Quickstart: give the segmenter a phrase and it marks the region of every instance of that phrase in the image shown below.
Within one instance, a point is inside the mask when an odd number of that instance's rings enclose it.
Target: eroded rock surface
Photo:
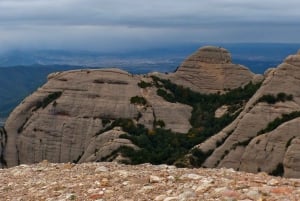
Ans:
[[[180,66],[175,73],[168,75],[169,79],[176,84],[185,86],[190,88],[195,91],[203,93],[214,93],[223,92],[228,89],[233,89],[244,85],[249,83],[250,81],[257,82],[261,81],[263,78],[262,76],[256,75],[244,66],[232,63],[230,53],[226,49],[219,47],[209,46],[205,46],[198,50],[184,61]]]
[[[171,103],[164,101],[161,97],[156,95],[156,87],[151,87],[143,89],[137,85],[145,77],[137,75],[132,75],[124,71],[116,69],[105,69],[101,70],[81,70],[50,74],[47,83],[23,101],[10,115],[5,125],[8,135],[4,153],[6,162],[9,167],[22,163],[34,163],[45,159],[54,162],[67,162],[78,161],[83,162],[87,161],[100,160],[118,149],[120,145],[133,146],[128,140],[122,139],[117,139],[120,133],[119,131],[101,134],[107,124],[119,118],[127,118],[146,125],[147,127],[152,128],[154,120],[160,120],[164,121],[166,129],[171,129],[175,132],[186,133],[191,127],[189,120],[192,108],[190,106],[177,103]],[[131,103],[131,98],[137,96],[147,99],[147,104],[143,105]],[[95,153],[95,157],[91,156]]]
[[[138,148],[128,140],[119,138],[123,131],[107,130],[108,126],[118,119],[131,119],[137,124],[142,124],[150,130],[157,126],[155,122],[160,122],[165,128],[180,133],[187,133],[191,127],[190,122],[192,107],[184,104],[169,102],[158,96],[156,86],[142,87],[137,84],[142,82],[151,83],[153,74],[145,75],[132,75],[124,71],[116,69],[103,69],[101,70],[78,70],[49,74],[47,83],[23,101],[10,115],[6,122],[5,127],[7,135],[1,138],[3,143],[1,149],[2,163],[9,167],[24,163],[35,163],[45,159],[52,162],[75,162],[98,161],[105,159],[113,160],[123,158],[117,153],[120,146],[126,146]],[[160,77],[171,80],[175,83],[202,93],[213,93],[239,87],[251,81],[258,81],[262,76],[253,74],[245,67],[231,63],[231,57],[229,52],[222,48],[207,46],[200,49],[183,63],[175,73],[167,74],[154,74]],[[130,102],[132,97],[142,98],[147,101],[143,104]]]
[[[272,174],[283,175],[289,177],[300,177],[299,158],[299,150],[297,146],[300,138],[299,128],[299,118],[294,117],[291,121],[283,122],[279,126],[270,131],[261,133],[262,130],[267,128],[269,123],[273,122],[277,118],[281,119],[284,115],[288,115],[294,112],[300,111],[300,92],[299,88],[300,84],[300,54],[290,56],[281,64],[277,68],[268,70],[266,77],[261,87],[251,99],[236,120],[214,136],[196,147],[206,153],[212,150],[212,155],[211,153],[202,165],[208,167],[228,167],[243,171],[254,172],[264,171]],[[277,100],[268,102],[261,99],[264,95],[275,98],[283,95],[291,97],[283,101]]]

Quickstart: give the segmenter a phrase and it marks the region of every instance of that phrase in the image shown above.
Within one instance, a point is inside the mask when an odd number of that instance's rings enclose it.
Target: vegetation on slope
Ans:
[[[268,123],[268,125],[263,129],[258,132],[256,136],[258,136],[268,132],[270,132],[274,130],[278,127],[284,123],[294,119],[300,117],[300,111],[295,111],[288,114],[282,114],[282,116],[274,119],[272,122]],[[237,149],[235,148],[239,146],[246,147],[250,143],[253,138],[249,138],[243,141],[239,142],[238,142],[233,145],[231,149]],[[290,144],[292,139],[290,139],[287,143],[286,147],[288,147]],[[270,175],[274,175],[276,174],[272,174]],[[259,142],[260,141],[256,142],[259,143]]]
[[[158,88],[157,93],[159,95],[169,102],[177,102],[189,105],[193,107],[192,115],[190,121],[192,127],[187,134],[175,133],[170,130],[164,128],[164,123],[160,122],[155,124],[152,129],[148,129],[139,124],[136,125],[131,119],[119,119],[112,122],[110,126],[105,129],[106,130],[116,126],[122,127],[128,134],[121,136],[130,140],[141,149],[137,150],[123,146],[120,150],[125,156],[130,158],[132,164],[136,164],[148,162],[155,164],[162,164],[160,163],[172,164],[177,160],[187,154],[190,149],[196,145],[204,141],[221,130],[235,119],[245,104],[252,96],[261,85],[250,83],[246,86],[231,90],[225,94],[203,94],[195,92],[187,88],[172,83],[168,80],[161,79],[153,76],[153,84]],[[195,156],[194,158],[193,165],[200,165],[208,157],[210,153],[197,153],[200,152],[195,150],[191,152]],[[223,105],[228,105],[229,109],[228,113],[219,118],[215,118],[215,111]],[[140,84],[144,86],[146,84]]]
[[[239,113],[246,102],[250,99],[260,86],[260,83],[256,84],[250,83],[245,86],[234,89],[230,91],[225,94],[203,94],[193,91],[188,88],[183,87],[175,84],[167,80],[162,79],[153,76],[154,84],[159,88],[156,93],[167,101],[172,102],[177,102],[189,105],[193,107],[192,116],[190,122],[193,128],[189,132],[190,135],[201,136],[202,140],[206,139],[219,131],[234,120]],[[227,105],[229,108],[229,112],[220,118],[215,118],[215,111],[223,105]]]
[[[275,119],[267,125],[267,127],[258,132],[258,135],[265,133],[270,132],[276,129],[277,127],[286,122],[294,119],[300,117],[300,111],[296,111],[292,112],[288,114],[282,114],[282,116]]]
[[[259,98],[257,102],[265,102],[269,104],[276,104],[274,103],[279,102],[291,101],[293,100],[293,96],[292,94],[288,95],[286,93],[282,92],[280,93],[279,93],[275,96],[276,95],[269,94],[263,95],[263,96]]]
[[[49,94],[41,101],[37,102],[36,106],[34,110],[34,111],[40,108],[44,108],[52,102],[59,98],[62,94],[62,92],[60,91],[56,91],[58,92],[53,92]]]
[[[130,101],[132,105],[133,104],[142,105],[146,105],[147,104],[147,100],[143,97],[139,96],[133,96],[135,97],[131,97]]]

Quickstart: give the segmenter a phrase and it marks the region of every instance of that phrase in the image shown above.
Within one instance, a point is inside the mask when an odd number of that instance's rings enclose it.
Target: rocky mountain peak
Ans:
[[[300,67],[300,49],[297,54],[288,56],[285,60],[284,62],[288,64],[289,64]]]
[[[199,48],[194,54],[190,56],[187,60],[192,60],[196,61],[201,62],[212,64],[222,64],[231,63],[231,56],[228,50],[224,49],[226,48],[211,46],[206,46]]]
[[[261,81],[263,78],[263,76],[252,73],[247,67],[237,64],[233,64],[231,61],[231,56],[228,50],[220,47],[210,46],[206,46],[199,49],[185,60],[178,68],[175,73],[168,75],[168,79],[177,84],[190,88],[195,91],[203,93],[218,93],[226,91],[226,89],[233,89],[247,84],[251,81],[255,83]]]
[[[288,56],[278,67],[268,70],[265,74],[265,78],[261,86],[248,102],[244,109],[235,120],[221,131],[197,147],[203,155],[207,154],[207,158],[202,165],[208,167],[225,167],[255,173],[262,171],[278,176],[295,177],[300,177],[299,154],[299,150],[300,136],[299,132],[300,116],[300,95],[299,91],[300,81],[300,57],[299,52],[297,54]]]

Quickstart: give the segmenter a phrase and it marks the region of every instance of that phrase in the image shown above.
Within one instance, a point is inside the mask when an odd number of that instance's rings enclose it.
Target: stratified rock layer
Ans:
[[[290,121],[285,122],[272,131],[265,133],[259,133],[261,130],[266,128],[268,124],[277,118],[281,118],[283,114],[290,114],[291,112],[300,111],[300,54],[287,57],[284,62],[275,69],[271,69],[266,73],[266,77],[261,87],[247,104],[244,110],[235,121],[213,137],[196,147],[205,152],[213,149],[213,152],[206,160],[203,165],[207,167],[229,167],[244,171],[253,172],[263,171],[274,174],[283,175],[289,177],[300,177],[299,139],[300,139],[299,127],[300,123],[300,118],[296,118]],[[279,93],[283,93],[294,96],[292,100],[286,100],[285,102],[279,101],[273,104],[265,102],[261,102],[260,98],[264,95],[272,94],[275,98]]]
[[[201,48],[185,60],[180,66],[175,73],[170,75],[171,81],[177,84],[185,86],[191,88],[192,90],[204,93],[213,93],[222,92],[226,89],[233,89],[245,85],[251,81],[256,82],[262,80],[262,77],[254,74],[247,68],[244,66],[236,64],[232,64],[231,59],[231,55],[226,49],[218,47],[206,46]]]

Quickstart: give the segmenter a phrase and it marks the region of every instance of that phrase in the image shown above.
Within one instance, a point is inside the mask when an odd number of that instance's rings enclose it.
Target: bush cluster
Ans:
[[[45,97],[42,101],[38,101],[34,110],[35,111],[39,109],[40,108],[44,108],[46,107],[52,102],[59,98],[62,94],[62,92],[60,91],[56,91],[58,92],[55,92],[48,94],[49,95]],[[57,104],[56,102],[55,104]]]
[[[244,87],[241,87],[230,91],[225,94],[202,94],[172,83],[168,80],[161,79],[157,77],[153,76],[153,83],[158,89],[157,94],[169,102],[177,102],[189,105],[193,107],[192,115],[190,121],[192,127],[187,134],[174,133],[170,130],[164,129],[165,123],[160,120],[154,121],[154,129],[148,129],[139,124],[135,125],[133,121],[129,119],[118,119],[109,125],[105,130],[118,126],[122,127],[128,134],[121,136],[130,140],[136,145],[142,149],[136,150],[124,146],[120,150],[124,155],[130,158],[132,164],[136,164],[148,162],[155,164],[162,164],[160,163],[172,164],[177,160],[184,156],[191,148],[207,139],[218,132],[234,120],[239,113],[233,110],[234,114],[227,114],[220,118],[214,118],[216,109],[225,104],[231,106],[240,111],[246,101],[251,98],[261,84],[254,84],[250,83]],[[212,152],[203,153],[197,149],[191,152],[193,156],[191,163],[196,166],[200,166]],[[131,98],[131,103],[145,105],[148,102],[142,97],[136,96]],[[146,86],[144,82],[141,86]]]
[[[276,104],[274,103],[279,102],[291,101],[293,100],[293,96],[292,94],[288,95],[282,92],[280,93],[279,93],[275,96],[276,95],[269,94],[263,95],[263,96],[259,98],[257,102],[265,102],[269,104]]]
[[[156,164],[173,164],[177,159],[181,157],[188,152],[188,151],[195,143],[192,138],[188,137],[187,135],[175,133],[170,130],[165,129],[161,128],[157,128],[149,129],[144,127],[144,125],[138,124],[137,125],[130,119],[117,119],[108,126],[105,130],[109,130],[116,126],[120,126],[128,134],[124,134],[119,137],[124,138],[131,140],[133,144],[135,144],[142,149],[137,150],[127,147],[122,147],[119,151],[125,156],[131,159],[131,164],[149,163]]]
[[[278,164],[274,170],[270,173],[270,175],[277,176],[283,176],[284,174],[284,167],[282,163],[278,163]]]
[[[152,83],[149,83],[142,80],[142,81],[139,82],[138,85],[141,89],[142,88],[152,87]]]
[[[134,96],[133,98],[132,96],[130,100],[131,104],[146,105],[147,104],[147,100],[143,97],[139,96]]]
[[[300,111],[296,111],[292,112],[288,114],[282,114],[282,116],[280,117],[275,118],[272,122],[268,123],[267,127],[258,132],[258,135],[266,133],[272,131],[282,124],[293,119],[300,117]]]

